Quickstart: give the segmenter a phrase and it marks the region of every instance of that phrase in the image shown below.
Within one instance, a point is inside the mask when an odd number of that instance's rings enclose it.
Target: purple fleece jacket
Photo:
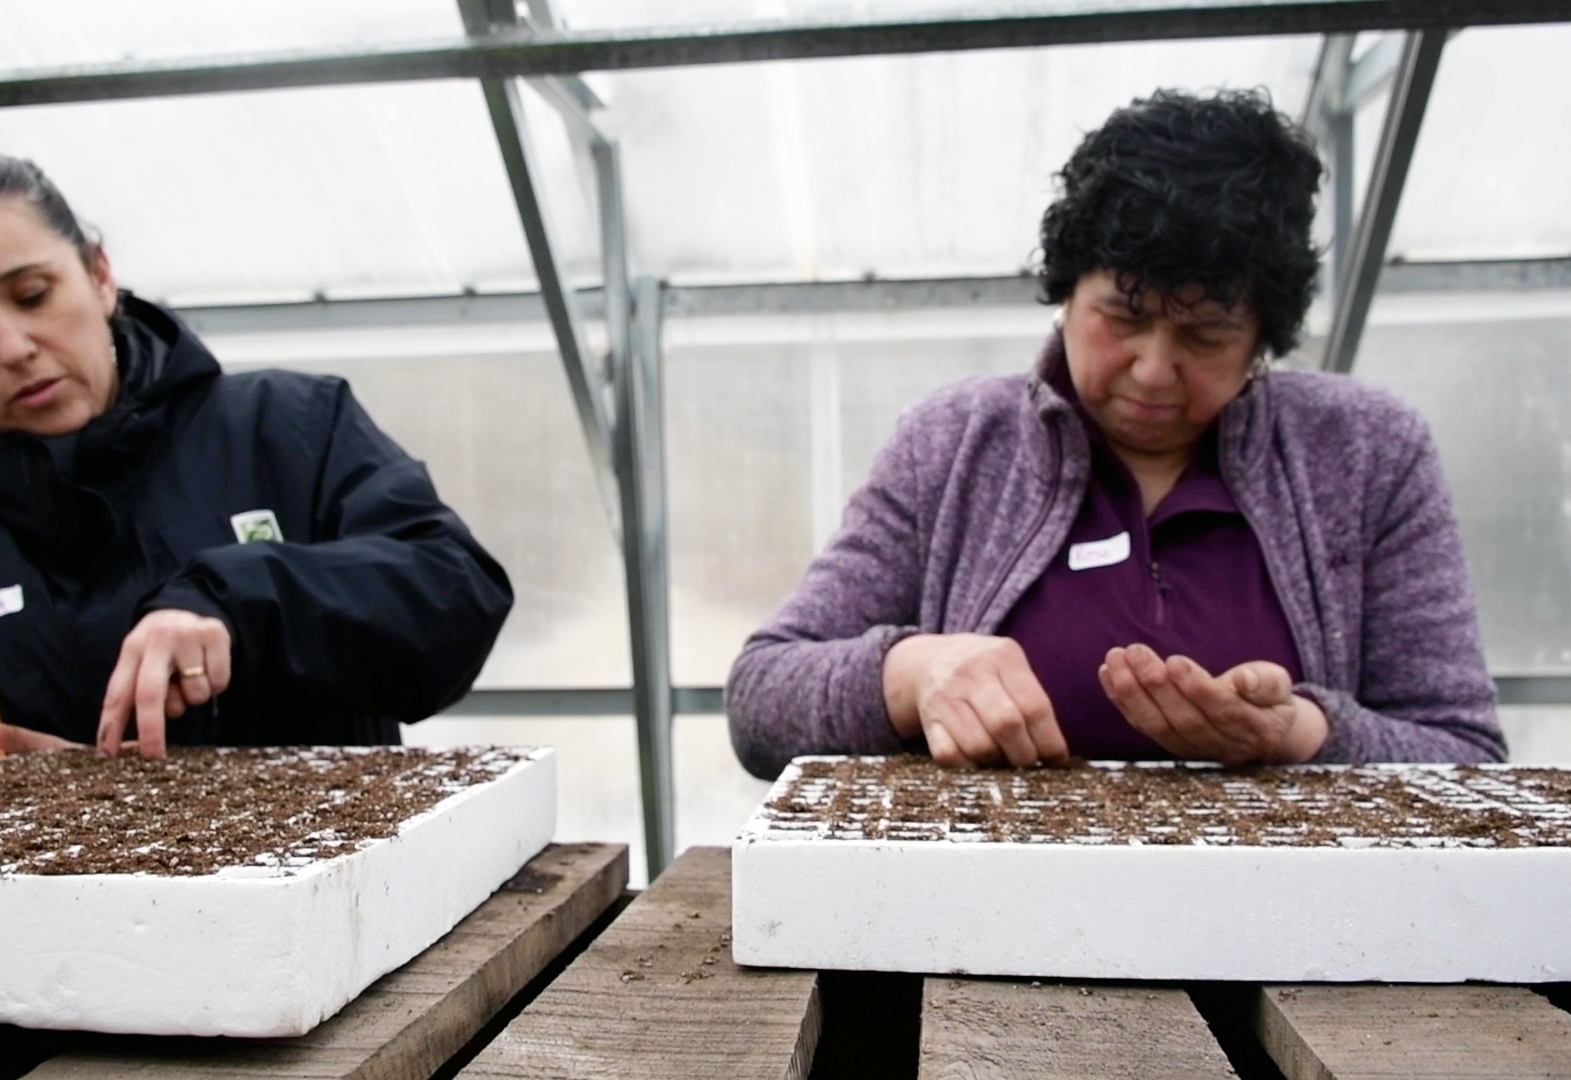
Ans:
[[[1392,395],[1346,376],[1278,370],[1258,378],[1219,416],[1221,476],[1258,538],[1302,661],[1305,679],[1296,691],[1321,704],[1331,734],[1317,761],[1498,761],[1505,753],[1455,517],[1434,446],[1422,417]],[[884,708],[881,670],[891,645],[912,633],[993,632],[1063,545],[1086,491],[1090,462],[1087,434],[1071,406],[1043,380],[1056,339],[1029,376],[972,378],[948,387],[905,413],[845,512],[843,524],[778,612],[747,641],[730,674],[726,697],[733,745],[743,765],[756,776],[773,777],[793,756],[811,753],[892,753],[903,749]]]

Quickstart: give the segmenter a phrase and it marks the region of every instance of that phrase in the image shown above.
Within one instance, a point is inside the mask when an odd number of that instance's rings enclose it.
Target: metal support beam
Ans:
[[[1332,231],[1328,293],[1333,296],[1337,295],[1345,279],[1355,226],[1355,186],[1354,113],[1346,111],[1339,111],[1327,117],[1325,123],[1326,141],[1329,154]]]
[[[1331,239],[1323,281],[1324,293],[1334,296],[1340,285],[1353,227],[1354,193],[1353,114],[1344,107],[1355,34],[1328,35],[1323,41],[1303,122],[1321,141],[1329,172],[1328,198]]]
[[[1446,39],[1444,28],[1418,31],[1407,36],[1362,210],[1340,274],[1322,364],[1329,371],[1350,372],[1379,278],[1409,168]]]
[[[1355,112],[1372,99],[1394,79],[1400,67],[1404,46],[1403,35],[1387,34],[1382,36],[1348,69],[1345,87],[1339,103],[1339,111],[1350,113]]]
[[[1125,41],[1420,29],[1571,21],[1571,0],[1191,0],[1182,4],[1164,0],[1081,0],[1040,15],[985,14],[876,21],[756,22],[737,25],[595,31],[501,31],[482,40],[446,41],[424,46],[329,52],[297,52],[79,66],[18,72],[0,80],[0,106],[165,96],[307,86],[460,78],[503,78],[740,62],[992,49]]]
[[[634,711],[637,728],[644,827],[650,881],[674,858],[674,796],[671,741],[672,701],[670,677],[667,546],[663,424],[660,285],[651,278],[640,278],[635,286],[634,303],[636,322],[630,350],[618,359],[614,380],[617,414],[615,446],[617,470],[622,483],[623,546],[632,648]]]
[[[446,716],[631,717],[635,711],[633,690],[627,687],[606,688],[564,688],[484,689],[474,690],[442,714]],[[670,707],[672,714],[724,714],[724,696],[722,687],[676,687],[671,690]]]
[[[675,811],[671,732],[674,694],[671,686],[668,554],[663,421],[662,297],[660,285],[651,278],[639,279],[636,301],[629,281],[619,149],[614,142],[597,137],[590,144],[598,194],[604,276],[603,299],[615,396],[614,459],[621,494],[622,538],[634,687],[632,709],[636,722],[648,877],[653,881],[675,856]]]
[[[630,688],[476,689],[441,715],[450,716],[629,717],[633,712],[633,694]],[[1494,678],[1501,706],[1571,706],[1571,675],[1549,675],[1527,676],[1498,675]],[[725,713],[722,687],[675,687],[671,693],[672,713],[682,715]]]
[[[711,286],[668,286],[661,292],[664,312],[667,317],[766,316],[1034,305],[1037,289],[1033,278],[1011,275],[975,278],[812,282],[768,282]],[[289,303],[180,308],[177,313],[199,334],[278,333],[452,325],[480,325],[540,322],[548,317],[539,293],[496,294],[309,301]],[[1379,293],[1396,293],[1522,289],[1571,289],[1571,257],[1552,259],[1417,262],[1387,263],[1376,287]],[[599,287],[577,291],[579,312],[592,319],[604,313],[603,291]]]
[[[613,417],[605,417],[601,370],[589,364],[574,294],[562,280],[549,222],[534,182],[538,172],[514,79],[481,80],[550,316],[591,451],[608,516],[623,548],[633,676],[631,704],[637,731],[648,876],[653,881],[674,856],[674,799],[671,734],[673,706],[670,670],[660,352],[661,302],[657,283],[642,282],[636,334],[626,252],[624,212],[618,148],[597,129],[562,79],[551,77],[528,80],[563,116],[576,149],[591,160],[598,197],[603,273],[601,300],[610,345],[608,359],[614,399]],[[467,31],[476,35],[519,25],[514,0],[458,0]],[[547,0],[533,0],[531,14],[543,27],[556,25]]]
[[[462,20],[469,38],[483,40],[497,33],[529,33],[542,29],[554,29],[557,23],[546,0],[538,0],[530,5],[531,15],[527,20],[520,20],[514,0],[458,0]],[[582,118],[595,109],[603,108],[603,104],[591,88],[577,75],[536,77],[530,80],[532,87],[561,109]],[[537,6],[546,14],[543,19],[534,13]]]
[[[1316,132],[1326,116],[1340,110],[1356,34],[1330,34],[1323,39],[1313,74],[1310,92],[1301,121],[1307,127]]]
[[[1384,293],[1438,292],[1459,290],[1478,291],[1536,289],[1571,289],[1571,257],[1555,259],[1523,259],[1480,261],[1388,262],[1381,276],[1377,291]]]
[[[1544,705],[1571,705],[1571,676],[1496,676],[1495,680],[1500,704],[1509,706]]]
[[[554,332],[589,453],[592,469],[613,536],[621,532],[619,494],[611,458],[612,427],[607,415],[604,382],[588,354],[575,295],[563,277],[554,231],[537,185],[540,171],[515,81],[509,78],[486,78],[480,83],[539,283],[541,295]],[[486,6],[488,0],[458,0],[467,28],[483,30],[495,13]]]
[[[624,206],[618,146],[606,139],[597,137],[588,145],[594,168],[599,213],[603,275],[600,306],[606,323],[609,347],[608,362],[613,372],[626,363],[632,349],[632,303],[626,247]]]

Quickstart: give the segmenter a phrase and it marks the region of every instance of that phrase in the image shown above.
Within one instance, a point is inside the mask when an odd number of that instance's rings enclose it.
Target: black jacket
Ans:
[[[169,723],[169,741],[180,745],[398,742],[397,722],[423,719],[461,697],[476,676],[512,603],[508,577],[437,496],[425,470],[374,425],[342,379],[276,371],[226,375],[195,336],[167,311],[124,293],[114,326],[121,387],[115,406],[74,435],[49,441],[19,432],[0,433],[0,720],[82,741],[93,742],[108,678],[123,639],[143,613],[175,607],[223,619],[233,641],[233,682],[215,703]],[[238,542],[248,512],[251,520],[275,521],[283,542]]]

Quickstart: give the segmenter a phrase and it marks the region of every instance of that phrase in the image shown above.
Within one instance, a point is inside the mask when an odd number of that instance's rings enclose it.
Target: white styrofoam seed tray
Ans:
[[[739,964],[801,968],[1136,980],[1534,982],[1571,980],[1571,846],[1560,846],[1571,827],[1571,804],[1544,796],[1527,774],[1571,776],[1571,770],[1435,766],[1298,767],[1301,773],[1335,777],[1334,794],[1299,794],[1329,812],[1342,796],[1372,807],[1396,791],[1401,824],[1373,837],[1328,825],[1313,839],[1267,825],[1245,838],[1219,824],[1177,844],[1159,825],[1145,832],[1089,827],[1078,836],[1034,835],[1019,825],[1057,813],[1096,814],[1069,793],[1056,808],[1012,800],[1010,772],[948,773],[939,794],[882,789],[871,779],[882,759],[802,758],[789,767],[733,845],[733,951]],[[1435,836],[1423,827],[1424,807],[1487,815],[1510,835]],[[1008,840],[990,839],[969,806],[1002,800],[1014,805],[1015,826]],[[1245,774],[1218,773],[1238,806],[1265,805]],[[843,778],[799,783],[814,762],[835,764]],[[1099,770],[1191,769],[1195,766],[1095,763]],[[945,813],[909,814],[926,797],[944,805]],[[1204,818],[1205,806],[1178,810]]]
[[[342,1008],[375,980],[413,958],[449,931],[549,842],[555,829],[555,755],[551,748],[532,748],[491,781],[467,787],[401,824],[395,836],[365,843],[353,852],[300,865],[242,866],[190,878],[140,874],[0,875],[0,1021],[33,1028],[74,1029],[121,1033],[262,1037],[302,1035]]]

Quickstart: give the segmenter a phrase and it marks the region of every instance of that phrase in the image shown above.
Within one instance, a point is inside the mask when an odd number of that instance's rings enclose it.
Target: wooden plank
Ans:
[[[685,853],[459,1075],[469,1080],[484,1077],[573,1078],[577,1080],[806,1080],[820,1028],[815,972],[742,969],[731,961],[730,851],[722,848],[695,848]]]
[[[458,1051],[520,990],[609,908],[627,886],[628,862],[625,844],[550,845],[497,893],[422,955],[381,979],[338,1014],[301,1038],[278,1040],[187,1039],[81,1036],[81,1048],[50,1060],[28,1075],[28,1080],[95,1080],[200,1075],[221,1078],[332,1078],[336,1080],[425,1080]]]
[[[1135,1077],[1145,1080],[1198,1080],[1233,1077],[1234,1070],[1186,993],[1178,989],[1052,984],[932,977],[924,981],[919,1080],[1057,1080],[1094,1080]]]
[[[1288,1080],[1361,1080],[1365,1078],[1517,1078],[1539,1080],[1571,1079],[1571,1016],[1534,992],[1521,987],[1472,985],[1415,986],[1308,986],[1264,986],[1256,1001],[1255,1028],[1261,1042]]]

